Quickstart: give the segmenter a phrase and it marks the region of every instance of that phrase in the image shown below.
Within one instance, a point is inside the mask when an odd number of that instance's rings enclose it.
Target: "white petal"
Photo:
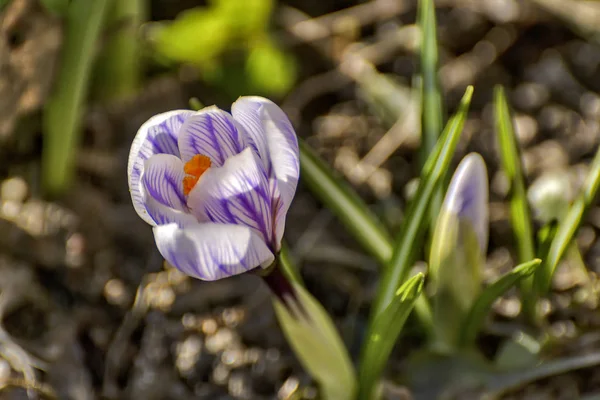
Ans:
[[[239,274],[253,269],[259,266],[266,267],[273,262],[274,256],[261,238],[248,227],[222,224],[205,223],[182,229],[175,224],[158,226],[153,229],[157,246],[160,252],[169,263],[183,272],[198,279],[211,281]]]
[[[277,211],[276,218],[277,241],[280,243],[285,223],[285,217],[296,191],[299,175],[299,152],[296,134],[289,120],[283,111],[274,103],[267,99],[260,97],[241,97],[232,105],[232,113],[234,117],[244,128],[250,138],[251,146],[254,147],[265,164],[269,176],[275,180],[275,184],[271,185],[273,189],[273,196],[281,198]]]
[[[489,230],[488,201],[489,194],[487,174],[487,170],[483,159],[478,153],[471,153],[462,160],[453,176],[442,207],[458,217],[462,221],[468,221],[472,226],[477,236],[483,254],[486,254]]]
[[[188,200],[188,205],[198,220],[219,223],[242,225],[252,228],[270,245],[274,243],[273,235],[272,202],[269,191],[269,180],[260,161],[252,148],[248,148],[239,154],[228,159],[222,167],[212,167],[205,172],[189,195]]]
[[[246,146],[245,135],[241,133],[236,122],[230,114],[213,106],[205,108],[187,119],[183,126],[178,140],[178,144],[181,155],[181,159],[185,163],[198,154],[208,156],[213,164],[217,166],[222,166],[226,159],[241,152]]]
[[[153,155],[164,153],[179,156],[177,144],[177,137],[184,120],[195,112],[188,110],[176,110],[157,115],[151,118],[140,127],[132,143],[129,155],[127,172],[129,189],[132,197],[133,206],[140,217],[150,224],[154,223],[148,215],[145,206],[142,201],[142,190],[140,183],[144,162]]]
[[[144,188],[143,193],[143,203],[148,216],[149,221],[148,223],[153,226],[170,224],[174,223],[181,227],[185,227],[199,224],[196,218],[188,212],[174,209],[161,203],[148,194]]]
[[[185,175],[182,162],[178,157],[168,154],[156,154],[145,161],[142,182],[148,194],[162,204],[181,211],[187,211],[187,202],[183,190],[183,179]]]

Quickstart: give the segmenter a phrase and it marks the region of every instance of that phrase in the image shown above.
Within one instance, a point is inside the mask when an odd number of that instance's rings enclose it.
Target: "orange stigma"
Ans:
[[[211,161],[209,157],[202,155],[196,155],[191,159],[185,163],[184,167],[184,171],[186,175],[183,179],[183,189],[184,195],[188,195],[197,183],[202,174],[211,167]]]

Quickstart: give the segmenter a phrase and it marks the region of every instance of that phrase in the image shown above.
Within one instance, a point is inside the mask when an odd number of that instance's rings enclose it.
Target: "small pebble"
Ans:
[[[9,178],[3,181],[0,187],[0,199],[3,201],[12,201],[20,203],[24,201],[27,196],[28,190],[28,186],[24,179],[17,177],[12,177],[14,178]]]

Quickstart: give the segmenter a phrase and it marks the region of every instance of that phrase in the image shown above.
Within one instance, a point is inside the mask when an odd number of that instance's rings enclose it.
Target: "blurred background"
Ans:
[[[240,95],[252,94],[270,97],[288,113],[299,134],[354,187],[391,229],[396,231],[419,170],[420,121],[417,74],[419,66],[416,0],[0,0],[0,399],[22,399],[34,393],[43,398],[74,399],[317,399],[317,390],[285,342],[273,314],[268,291],[255,276],[246,275],[211,283],[194,281],[171,269],[164,269],[149,227],[133,211],[127,187],[126,164],[130,144],[139,126],[154,114],[173,109],[216,104],[225,109]],[[573,0],[439,0],[437,4],[440,80],[447,114],[454,111],[467,85],[476,85],[473,101],[455,161],[471,150],[483,154],[490,174],[490,247],[484,278],[490,282],[516,265],[508,210],[506,179],[500,171],[493,126],[492,87],[504,84],[512,107],[532,203],[547,195],[567,205],[579,187],[600,141],[600,2]],[[375,261],[361,251],[339,222],[301,185],[288,217],[286,238],[307,285],[335,319],[352,353],[357,353],[378,278]],[[550,356],[596,352],[600,349],[597,275],[600,271],[600,209],[594,206],[577,236],[581,257],[561,264],[553,282],[553,294],[541,303],[556,341]],[[573,399],[600,390],[600,367],[574,368],[555,377],[515,385],[502,396],[507,399]],[[412,399],[400,376],[410,350],[423,340],[411,324],[388,365],[386,397],[390,399]],[[495,307],[490,331],[481,337],[481,346],[489,357],[497,353],[499,339],[520,313],[520,299],[511,291]],[[455,390],[456,399],[480,398],[478,393]],[[537,211],[537,224],[545,222],[544,210]]]

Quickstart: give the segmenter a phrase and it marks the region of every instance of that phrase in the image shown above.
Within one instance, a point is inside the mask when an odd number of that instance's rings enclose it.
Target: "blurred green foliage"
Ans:
[[[70,0],[40,0],[40,2],[47,10],[53,14],[60,16],[65,16],[68,11]]]
[[[294,85],[296,74],[296,66],[292,57],[277,46],[269,35],[269,24],[274,5],[274,0],[212,0],[207,7],[199,7],[184,11],[173,21],[154,24],[151,38],[158,57],[171,62],[189,63],[196,66],[201,72],[201,78],[234,96],[245,94],[260,94],[280,96],[286,93]]]

